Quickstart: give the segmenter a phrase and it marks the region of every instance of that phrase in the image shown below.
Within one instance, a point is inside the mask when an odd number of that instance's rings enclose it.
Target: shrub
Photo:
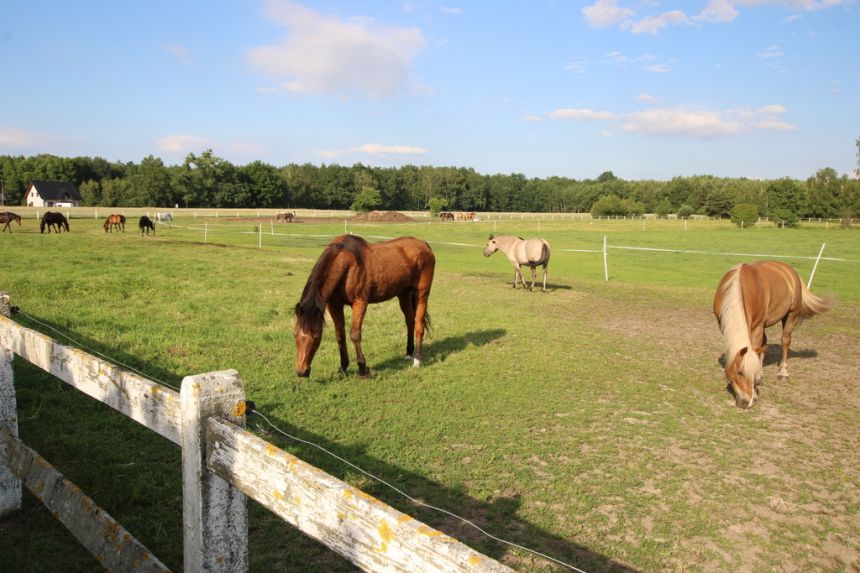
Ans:
[[[749,203],[740,203],[731,208],[731,221],[739,227],[751,227],[755,225],[758,220],[759,214],[757,206]]]
[[[693,215],[694,211],[693,207],[687,204],[683,204],[679,209],[677,215],[678,219],[689,219]]]
[[[770,214],[770,218],[776,226],[793,227],[797,227],[799,219],[797,214],[790,210],[783,208],[776,208],[771,210]]]
[[[448,204],[447,199],[440,197],[432,197],[428,202],[428,206],[433,216],[438,216],[443,210],[447,208]]]
[[[622,205],[622,203],[618,196],[611,194],[602,196],[594,203],[591,209],[591,215],[596,217],[603,216],[616,216],[625,214]]]
[[[379,190],[371,187],[364,187],[356,196],[351,206],[352,210],[356,212],[363,213],[376,209],[382,205],[382,199]]]
[[[662,199],[655,207],[655,213],[658,217],[663,218],[667,217],[672,211],[672,204],[666,199]]]

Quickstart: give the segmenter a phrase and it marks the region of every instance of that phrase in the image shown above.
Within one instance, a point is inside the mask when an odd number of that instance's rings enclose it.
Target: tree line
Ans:
[[[749,212],[790,221],[808,217],[855,218],[860,211],[860,181],[838,173],[832,168],[821,169],[804,181],[788,178],[769,180],[717,177],[708,175],[680,176],[667,180],[623,180],[607,170],[594,179],[578,180],[564,177],[530,178],[518,173],[485,175],[470,168],[407,165],[395,168],[370,167],[359,163],[349,166],[335,165],[291,164],[279,167],[259,161],[237,166],[207,150],[200,154],[189,154],[181,165],[165,165],[161,159],[150,155],[138,163],[111,162],[99,157],[68,158],[45,154],[30,156],[0,156],[0,177],[3,181],[6,205],[21,205],[29,181],[42,179],[74,182],[79,188],[85,205],[112,207],[132,206],[222,208],[283,208],[421,210],[442,210],[524,212],[590,212],[595,215],[635,215],[646,213],[729,217],[740,204]]]

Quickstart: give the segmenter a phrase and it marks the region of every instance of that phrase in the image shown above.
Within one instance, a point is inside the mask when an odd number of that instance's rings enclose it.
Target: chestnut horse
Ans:
[[[5,224],[3,231],[4,232],[8,229],[11,235],[12,231],[10,225],[11,221],[17,221],[18,225],[21,226],[21,217],[13,212],[0,212],[0,224]]]
[[[397,297],[406,323],[407,338],[406,357],[413,360],[413,367],[420,367],[424,333],[430,322],[427,306],[435,268],[435,256],[427,243],[412,237],[401,237],[373,245],[356,235],[341,235],[328,244],[315,264],[304,288],[300,302],[295,306],[296,320],[294,332],[297,356],[295,370],[299,377],[309,377],[312,362],[321,340],[324,323],[324,313],[327,308],[333,322],[340,355],[340,370],[345,373],[350,362],[346,344],[344,307],[349,304],[353,310],[349,336],[354,345],[360,377],[370,374],[361,346],[361,328],[368,304],[381,302]]]
[[[124,233],[124,226],[126,218],[120,214],[112,214],[106,218],[103,226],[106,233],[110,232],[114,229],[116,229],[118,233],[121,229]]]
[[[543,292],[546,292],[547,269],[550,256],[550,248],[548,242],[539,238],[525,240],[519,237],[511,236],[496,236],[490,235],[489,240],[484,249],[484,256],[488,257],[498,250],[503,251],[515,269],[515,276],[513,284],[513,288],[517,287],[518,279],[522,281],[524,289],[527,286],[521,271],[521,265],[526,265],[531,268],[532,282],[529,291],[533,290],[536,277],[536,266],[543,266]]]
[[[50,235],[50,232],[53,227],[57,233],[60,233],[63,227],[68,233],[70,230],[68,221],[62,213],[58,212],[47,212],[42,215],[40,226],[40,233],[44,233],[46,226]]]
[[[782,321],[782,351],[778,378],[788,378],[787,361],[792,332],[800,319],[811,317],[829,310],[833,305],[833,301],[813,295],[804,284],[794,269],[785,263],[770,261],[747,264],[739,264],[731,268],[722,278],[715,294],[713,310],[725,342],[725,374],[738,407],[745,408],[751,407],[758,394],[757,388],[761,381],[767,340],[765,329]]]

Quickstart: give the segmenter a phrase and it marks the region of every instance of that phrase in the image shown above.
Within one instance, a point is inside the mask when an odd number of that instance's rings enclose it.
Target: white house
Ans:
[[[30,183],[25,194],[25,203],[27,206],[42,207],[75,207],[80,205],[82,198],[77,188],[73,183],[57,181],[33,180]]]

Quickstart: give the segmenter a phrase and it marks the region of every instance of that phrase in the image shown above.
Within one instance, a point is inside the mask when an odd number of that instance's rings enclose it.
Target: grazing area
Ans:
[[[459,514],[492,534],[589,571],[840,571],[860,568],[860,391],[860,230],[808,225],[795,230],[763,225],[744,230],[720,221],[611,221],[485,218],[466,224],[443,223],[438,217],[404,223],[321,220],[299,214],[302,225],[272,227],[259,219],[208,221],[176,212],[173,224],[159,224],[158,234],[143,242],[134,233],[104,234],[102,218],[74,219],[72,233],[39,234],[39,220],[29,219],[2,241],[5,255],[0,285],[21,309],[15,320],[67,343],[98,352],[176,388],[185,375],[235,368],[242,376],[248,398],[280,430],[323,447],[422,501]],[[38,370],[15,359],[20,435],[174,570],[182,566],[180,450]],[[321,250],[346,228],[372,242],[407,235],[429,242],[437,263],[428,307],[433,326],[424,340],[422,368],[404,359],[404,318],[397,301],[369,305],[361,337],[371,375],[362,379],[353,365],[344,376],[329,317],[309,379],[295,376],[294,308]],[[759,396],[751,409],[736,408],[719,359],[725,347],[711,305],[724,272],[736,264],[782,254],[807,282],[822,242],[825,256],[816,269],[812,293],[836,295],[831,311],[800,323],[792,334],[790,379],[776,380],[781,356],[779,326],[770,329]],[[421,507],[315,447],[292,441],[252,414],[249,429],[315,465],[522,572],[566,571],[561,565],[491,539],[453,517]],[[0,554],[11,571],[99,571],[99,566],[32,496],[25,495],[24,510],[0,522]],[[253,504],[249,504],[251,571],[354,571],[354,567]],[[481,252],[490,234],[545,238],[552,247],[552,270],[545,292],[511,288],[510,265],[502,258],[485,258]],[[608,281],[604,280],[603,237],[608,243]]]

